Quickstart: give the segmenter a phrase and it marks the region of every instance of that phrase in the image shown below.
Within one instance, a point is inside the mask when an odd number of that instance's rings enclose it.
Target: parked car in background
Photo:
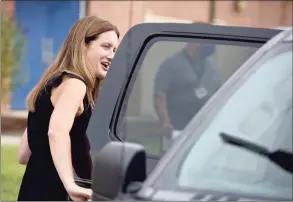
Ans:
[[[115,56],[100,93],[97,104],[90,121],[87,132],[94,164],[92,179],[81,179],[76,176],[76,180],[79,184],[93,188],[93,200],[137,199],[150,200],[236,200],[245,198],[253,200],[260,199],[271,200],[292,199],[292,172],[283,170],[284,165],[267,158],[272,150],[280,148],[290,151],[284,154],[292,157],[292,132],[287,134],[288,130],[292,129],[292,119],[286,111],[290,106],[292,98],[290,78],[290,70],[292,73],[292,56],[285,53],[292,53],[292,30],[279,34],[282,30],[206,25],[200,24],[147,23],[134,26],[124,37]],[[162,149],[162,139],[164,135],[154,107],[153,98],[156,72],[167,58],[183,50],[187,43],[206,44],[215,46],[215,50],[210,57],[217,65],[218,77],[223,85],[205,102],[166,153]],[[277,132],[281,127],[284,137]],[[278,141],[273,140],[278,133]],[[280,155],[285,159],[283,150]],[[289,144],[283,148],[283,143]]]

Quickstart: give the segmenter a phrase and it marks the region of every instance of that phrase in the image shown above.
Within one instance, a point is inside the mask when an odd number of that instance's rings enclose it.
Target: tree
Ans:
[[[10,94],[11,90],[21,84],[25,81],[26,72],[24,70],[20,65],[24,56],[26,48],[26,39],[24,34],[18,25],[12,17],[8,17],[4,12],[1,12],[1,42],[0,40],[1,46],[1,103],[7,102],[10,98]]]

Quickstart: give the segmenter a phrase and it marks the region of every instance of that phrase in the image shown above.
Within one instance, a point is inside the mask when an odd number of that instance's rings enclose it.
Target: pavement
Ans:
[[[1,116],[7,117],[5,116],[20,118],[27,118],[28,112],[25,110],[11,110],[7,111],[5,113],[5,111],[1,113]]]
[[[23,110],[6,110],[8,111],[1,112],[1,132],[5,134],[16,133],[22,133],[24,130],[27,124],[27,111]]]
[[[13,145],[18,145],[20,141],[21,137],[21,135],[19,134],[15,135],[17,134],[1,134],[1,145],[6,145],[4,144]]]

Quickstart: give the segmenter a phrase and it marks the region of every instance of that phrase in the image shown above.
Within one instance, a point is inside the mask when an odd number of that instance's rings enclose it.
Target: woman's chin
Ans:
[[[101,73],[100,71],[97,77],[99,80],[103,80],[106,76],[107,75],[107,71],[102,71]]]

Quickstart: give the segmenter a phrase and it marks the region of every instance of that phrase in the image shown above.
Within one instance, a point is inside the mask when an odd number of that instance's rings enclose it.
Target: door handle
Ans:
[[[75,177],[75,179],[74,179],[76,184],[82,187],[87,188],[91,188],[92,181],[90,180],[79,178]]]

